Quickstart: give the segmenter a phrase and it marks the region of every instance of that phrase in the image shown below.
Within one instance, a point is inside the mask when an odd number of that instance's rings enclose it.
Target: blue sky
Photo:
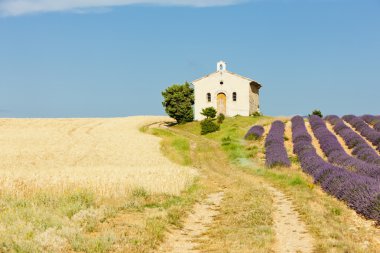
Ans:
[[[259,1],[209,0],[200,1],[144,0],[0,0],[0,117],[115,117],[133,115],[152,115],[163,114],[161,91],[171,84],[194,80],[215,70],[217,61],[226,60],[229,70],[256,80],[263,85],[261,92],[261,107],[264,113],[270,115],[283,115],[306,114],[317,107],[327,114],[367,113],[380,114],[380,0],[263,0]]]

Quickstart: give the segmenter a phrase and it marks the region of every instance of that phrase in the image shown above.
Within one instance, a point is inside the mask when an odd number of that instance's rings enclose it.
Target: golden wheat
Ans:
[[[29,194],[36,190],[47,189],[52,191],[62,192],[74,188],[89,188],[101,196],[111,197],[124,195],[137,187],[141,187],[152,193],[158,193],[179,194],[192,180],[196,174],[194,170],[177,165],[171,162],[160,153],[160,138],[140,132],[139,128],[145,125],[160,121],[167,121],[168,117],[158,117],[140,116],[138,117],[104,119],[1,119],[0,124],[0,186],[3,191],[9,191],[15,194]]]

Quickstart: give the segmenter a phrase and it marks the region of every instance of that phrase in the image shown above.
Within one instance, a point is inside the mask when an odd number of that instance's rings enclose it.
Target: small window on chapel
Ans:
[[[235,92],[233,92],[233,101],[237,101],[237,93]]]
[[[207,101],[210,102],[211,102],[211,93],[207,93]]]

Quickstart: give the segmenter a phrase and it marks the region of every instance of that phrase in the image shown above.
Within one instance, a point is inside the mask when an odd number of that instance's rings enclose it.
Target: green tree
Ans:
[[[166,112],[169,116],[173,118],[180,124],[193,121],[194,115],[192,106],[194,105],[194,90],[190,86],[190,84],[186,82],[186,83],[181,85],[179,84],[175,84],[169,87],[164,91],[162,93],[164,100],[162,104],[164,107]]]
[[[323,118],[323,113],[322,115],[321,111],[316,109],[316,111],[315,109],[312,113],[312,115],[316,115],[322,118]]]
[[[217,113],[216,109],[212,107],[208,107],[201,110],[203,111],[200,113],[208,119],[212,119],[215,118],[215,117]]]

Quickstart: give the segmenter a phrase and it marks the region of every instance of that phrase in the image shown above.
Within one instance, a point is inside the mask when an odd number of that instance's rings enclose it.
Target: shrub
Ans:
[[[264,130],[264,128],[263,127],[259,125],[254,125],[256,126],[251,127],[247,133],[246,134],[244,138],[247,140],[256,140],[263,136]]]
[[[223,137],[222,140],[222,146],[227,146],[231,144],[232,142],[232,140],[230,136],[226,136],[228,137]]]
[[[262,116],[262,113],[261,113],[257,111],[253,113],[250,115],[254,117],[258,117]]]
[[[189,83],[184,83],[186,84],[180,85],[176,84],[169,87],[161,93],[165,100],[161,103],[164,107],[167,114],[172,118],[173,118],[180,124],[193,121],[194,116],[192,107],[194,103],[194,92],[193,88],[191,88]]]
[[[342,118],[347,122],[354,128],[363,136],[367,139],[374,145],[376,146],[378,151],[380,151],[380,132],[377,131],[371,127],[362,119],[353,115],[346,115]]]
[[[363,115],[361,118],[367,123],[371,125],[372,125],[372,126],[376,131],[380,132],[380,116],[367,115]]]
[[[312,143],[311,138],[306,128],[303,118],[299,116],[292,117],[292,137],[294,145],[294,152],[299,158],[302,169],[313,177],[315,183],[319,183],[323,190],[348,204],[353,209],[358,213],[368,218],[373,219],[379,223],[380,223],[380,211],[379,207],[380,203],[380,187],[378,182],[379,181],[370,177],[361,175],[337,166],[331,164],[323,160],[317,153]]]
[[[380,166],[374,164],[370,164],[364,161],[347,154],[343,148],[334,134],[329,131],[323,119],[317,116],[312,115],[309,120],[312,130],[315,136],[318,140],[322,150],[328,159],[328,161],[338,166],[345,168],[349,168],[360,174],[380,179]]]
[[[208,119],[212,119],[215,118],[215,117],[217,113],[216,109],[212,107],[208,107],[201,110],[203,111],[200,113]]]
[[[284,136],[285,126],[283,122],[279,121],[273,121],[271,128],[265,141],[266,155],[266,164],[268,167],[283,166],[291,166],[284,144]]]
[[[207,119],[209,118],[202,120],[200,124],[201,124],[201,134],[203,135],[217,131],[220,129],[220,126],[217,124],[211,119]]]
[[[225,115],[221,113],[220,113],[217,118],[217,122],[218,124],[222,124],[225,119]]]
[[[321,118],[323,118],[323,115],[320,110],[317,109],[313,111],[311,115],[308,116],[314,115],[319,116]]]

